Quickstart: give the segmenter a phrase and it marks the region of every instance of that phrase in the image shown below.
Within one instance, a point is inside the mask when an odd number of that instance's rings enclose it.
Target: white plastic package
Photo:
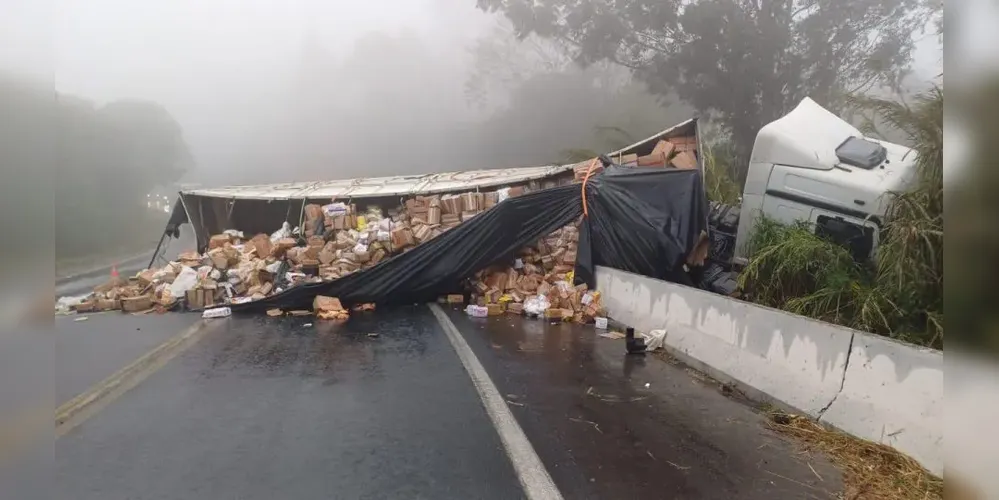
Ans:
[[[472,305],[468,305],[465,311],[469,316],[476,317],[488,317],[488,310],[485,306]]]
[[[354,254],[355,253],[361,253],[366,252],[368,251],[368,247],[366,244],[362,243],[358,243],[353,249]]]
[[[546,310],[550,308],[551,305],[548,300],[544,295],[535,295],[527,298],[524,302],[523,310],[527,315],[539,316],[544,314]]]
[[[644,337],[647,351],[654,351],[664,347],[664,344],[666,335],[666,331],[662,329],[656,329],[642,335]]]
[[[501,202],[509,198],[509,193],[510,189],[511,188],[508,187],[497,190],[498,196],[498,201]]]
[[[272,243],[275,243],[279,240],[283,238],[290,237],[292,233],[291,232],[291,225],[287,222],[283,222],[282,227],[278,230],[271,234],[270,238]]]
[[[198,272],[191,268],[183,265],[181,271],[174,280],[169,289],[171,297],[184,297],[187,291],[192,289],[197,285],[198,279]]]
[[[218,307],[216,308],[208,309],[204,310],[202,318],[218,318],[231,316],[231,309],[228,307]]]
[[[347,205],[341,202],[334,202],[336,203],[329,204],[322,207],[322,211],[326,216],[331,217],[342,215],[346,215],[347,211]]]
[[[281,261],[276,261],[264,267],[266,271],[272,274],[275,274],[279,272],[281,265]]]
[[[72,296],[62,297],[58,299],[55,305],[55,310],[56,314],[70,314],[72,306],[78,305],[86,299],[89,295],[81,295],[79,296]]]

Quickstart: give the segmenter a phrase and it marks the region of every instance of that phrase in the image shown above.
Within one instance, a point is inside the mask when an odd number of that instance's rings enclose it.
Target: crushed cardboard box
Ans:
[[[318,319],[339,320],[344,320],[349,318],[349,313],[342,305],[338,298],[319,295],[315,297],[313,304],[313,309]]]

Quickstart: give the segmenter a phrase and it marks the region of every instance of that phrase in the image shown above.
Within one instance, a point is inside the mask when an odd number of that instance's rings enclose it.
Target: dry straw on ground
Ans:
[[[834,464],[842,470],[844,489],[842,497],[847,500],[890,500],[943,499],[943,480],[930,474],[914,460],[885,445],[861,440],[838,431],[829,429],[806,417],[771,411],[767,420],[769,427],[779,433],[793,437],[806,446],[826,454]]]

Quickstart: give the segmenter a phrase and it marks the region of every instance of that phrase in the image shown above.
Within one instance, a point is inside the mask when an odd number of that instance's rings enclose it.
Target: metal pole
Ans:
[[[159,253],[165,238],[167,237],[167,229],[165,229],[161,235],[161,237],[157,246],[149,263],[146,267],[146,269],[151,269]]]

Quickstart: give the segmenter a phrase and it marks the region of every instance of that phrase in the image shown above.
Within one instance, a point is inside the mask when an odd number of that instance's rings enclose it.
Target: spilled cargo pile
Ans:
[[[303,284],[333,281],[376,265],[384,260],[435,238],[506,199],[527,192],[524,186],[516,186],[495,191],[412,197],[398,207],[386,211],[374,205],[361,212],[355,204],[335,202],[326,205],[310,204],[304,206],[304,232],[285,223],[282,228],[270,235],[259,234],[247,239],[241,231],[227,230],[210,238],[207,252],[186,251],[161,268],[144,270],[129,279],[114,277],[85,297],[61,301],[57,309],[82,313],[117,310],[134,313],[163,312],[177,308],[196,310],[257,301]],[[348,313],[334,297],[321,297],[313,304],[316,314],[327,319],[344,319]],[[374,304],[355,305],[354,310],[373,310]],[[281,315],[272,309],[267,312],[272,316]]]
[[[118,310],[135,313],[175,310],[198,311],[227,306],[233,312],[265,312],[270,316],[314,314],[327,319],[346,319],[353,311],[374,310],[374,303],[414,303],[442,298],[446,302],[465,305],[469,314],[484,316],[509,313],[588,323],[604,317],[599,294],[590,289],[596,265],[605,265],[666,280],[685,280],[684,260],[703,236],[703,191],[698,174],[681,156],[693,152],[694,142],[682,139],[659,140],[649,154],[634,158],[622,156],[623,167],[605,158],[584,161],[552,177],[500,189],[390,198],[334,199],[328,202],[298,199],[284,204],[300,214],[297,227],[287,222],[271,234],[247,234],[230,228],[213,235],[199,233],[205,253],[185,252],[169,262],[126,279],[115,278],[80,300],[60,300],[61,307],[79,312]],[[199,227],[226,227],[220,221],[239,221],[233,214],[206,216],[216,209],[204,204]],[[248,202],[242,217],[255,212],[277,221],[256,202]],[[186,221],[186,207],[168,229]]]
[[[540,240],[535,245],[522,248],[513,262],[505,266],[493,266],[478,273],[472,283],[471,303],[465,310],[469,315],[481,317],[510,313],[587,323],[605,315],[598,292],[589,290],[586,284],[573,285],[578,240],[580,235],[576,224],[563,227]],[[444,300],[454,302],[454,298]]]

